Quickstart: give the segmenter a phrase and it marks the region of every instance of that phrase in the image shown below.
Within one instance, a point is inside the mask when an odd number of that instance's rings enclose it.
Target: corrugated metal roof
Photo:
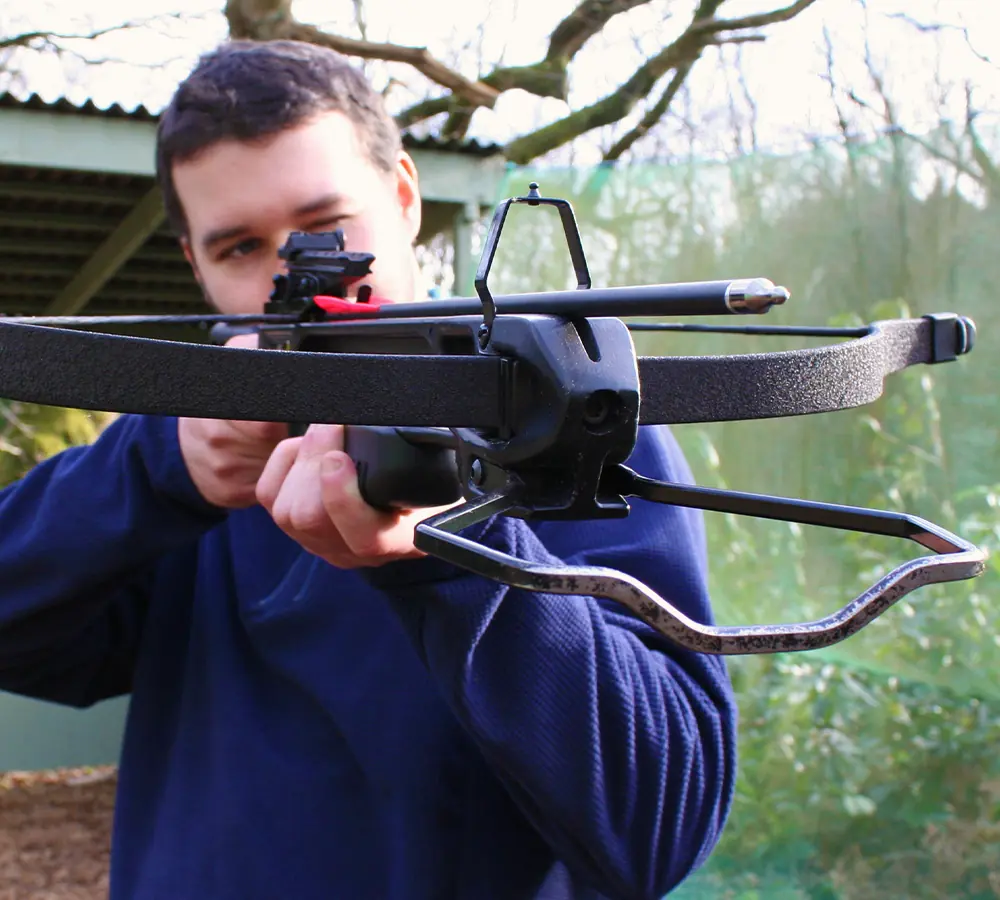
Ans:
[[[132,110],[128,110],[116,103],[107,108],[101,108],[89,100],[81,104],[75,103],[64,97],[51,101],[46,101],[39,95],[32,93],[20,98],[8,92],[0,95],[0,108],[20,108],[51,112],[58,112],[109,118],[122,118],[140,121],[156,121],[158,116],[143,105]]]
[[[151,176],[0,163],[0,315],[41,315],[143,196],[155,186]],[[164,222],[88,301],[83,311],[92,315],[194,313],[210,311],[170,228]],[[0,109],[23,109],[67,115],[155,122],[159,116],[144,106],[129,110],[117,104],[104,109],[89,101],[79,105],[65,98],[49,102],[36,94],[20,98],[8,93],[0,95]],[[421,150],[439,150],[464,155],[470,163],[495,155],[497,146],[473,141],[441,141],[434,137],[403,136],[408,147]]]
[[[111,119],[124,119],[146,122],[157,122],[160,115],[141,105],[129,110],[116,103],[106,108],[99,107],[91,100],[78,104],[64,98],[48,101],[33,93],[22,98],[9,93],[2,93],[0,97],[0,108],[14,108],[80,115]],[[406,147],[424,150],[436,150],[480,156],[491,156],[499,153],[503,150],[500,145],[475,139],[443,139],[433,136],[417,136],[404,131],[403,142]]]
[[[41,314],[143,195],[152,187],[153,181],[148,177],[0,165],[0,311],[10,315]],[[164,223],[89,301],[85,311],[90,314],[207,312],[199,287],[171,232]]]

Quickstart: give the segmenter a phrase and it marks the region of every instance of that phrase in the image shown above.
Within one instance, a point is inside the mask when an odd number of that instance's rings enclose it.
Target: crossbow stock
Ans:
[[[624,323],[623,317],[759,315],[788,300],[788,292],[764,278],[594,289],[572,209],[566,200],[543,197],[533,182],[527,195],[504,200],[496,209],[475,278],[477,298],[397,303],[375,297],[363,282],[375,257],[345,250],[342,232],[291,235],[281,252],[286,266],[260,316],[0,317],[0,396],[29,402],[119,412],[287,422],[296,434],[309,422],[340,422],[367,501],[378,508],[419,508],[456,504],[416,526],[416,548],[482,576],[531,591],[587,595],[616,601],[681,647],[713,655],[815,650],[850,637],[911,591],[928,584],[969,579],[985,569],[984,551],[922,518],[900,513],[662,482],[645,477],[626,466],[641,424],[672,424],[802,415],[856,407],[880,397],[885,376],[914,364],[947,362],[973,349],[973,321],[950,313],[878,322],[859,328],[828,328]],[[628,498],[908,539],[933,552],[895,567],[839,611],[818,621],[779,625],[709,626],[693,621],[637,579],[610,568],[535,565],[467,539],[459,532],[496,514],[531,519],[619,518],[630,514]],[[512,203],[555,206],[561,219],[577,281],[577,289],[493,297],[487,282],[505,219]],[[647,328],[837,338],[820,348],[725,356],[637,357],[630,331]],[[101,327],[152,324],[211,326],[216,345],[239,329],[257,332],[261,350],[101,334]]]

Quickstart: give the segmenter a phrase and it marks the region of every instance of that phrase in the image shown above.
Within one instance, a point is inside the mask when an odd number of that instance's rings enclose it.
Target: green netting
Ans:
[[[793,300],[767,317],[782,324],[839,324],[944,310],[970,314],[980,328],[974,354],[944,366],[922,366],[890,377],[884,398],[863,409],[793,419],[676,428],[700,484],[912,511],[993,549],[1000,540],[996,375],[1000,229],[998,208],[914,146],[890,141],[848,154],[833,145],[791,158],[757,157],[730,163],[570,170],[510,168],[501,196],[524,194],[530,180],[574,203],[595,286],[764,275],[790,288]],[[741,705],[741,771],[732,818],[720,846],[706,866],[675,895],[682,898],[983,898],[1000,896],[1000,805],[997,572],[993,564],[980,580],[916,591],[861,634],[829,650],[795,656],[732,659],[731,668]],[[921,551],[915,544],[706,513],[716,611],[721,622],[790,621],[836,609],[887,569]],[[490,284],[496,293],[571,287],[571,272],[557,217],[553,211],[516,206],[509,215]],[[636,345],[645,354],[736,352],[807,346],[802,339],[639,334]]]

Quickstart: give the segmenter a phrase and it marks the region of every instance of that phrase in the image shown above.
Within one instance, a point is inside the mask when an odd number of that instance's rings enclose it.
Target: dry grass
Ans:
[[[108,893],[108,862],[116,773],[113,767],[0,773],[0,900],[105,900]]]

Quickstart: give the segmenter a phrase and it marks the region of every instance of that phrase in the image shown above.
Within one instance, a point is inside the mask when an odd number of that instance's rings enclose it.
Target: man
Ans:
[[[128,692],[132,698],[121,760],[112,860],[112,898],[123,900],[297,898],[659,898],[702,862],[717,841],[731,800],[735,765],[735,708],[722,660],[678,650],[615,603],[518,591],[424,557],[413,546],[413,527],[428,511],[388,516],[363,504],[339,426],[314,427],[297,439],[275,424],[122,416],[89,448],[75,448],[42,464],[0,498],[0,688],[79,707]],[[344,229],[349,248],[373,251],[375,293],[413,300],[418,279],[413,247],[420,223],[418,175],[376,93],[341,57],[310,45],[231,43],[206,56],[178,90],[159,127],[157,163],[169,216],[206,297],[223,313],[260,311],[279,266],[276,251],[291,230]],[[499,517],[467,530],[468,537],[533,561],[614,566],[644,580],[696,620],[710,621],[701,519],[692,511],[639,503],[626,521],[537,524]],[[631,464],[655,478],[689,479],[684,459],[666,429],[643,428]]]

